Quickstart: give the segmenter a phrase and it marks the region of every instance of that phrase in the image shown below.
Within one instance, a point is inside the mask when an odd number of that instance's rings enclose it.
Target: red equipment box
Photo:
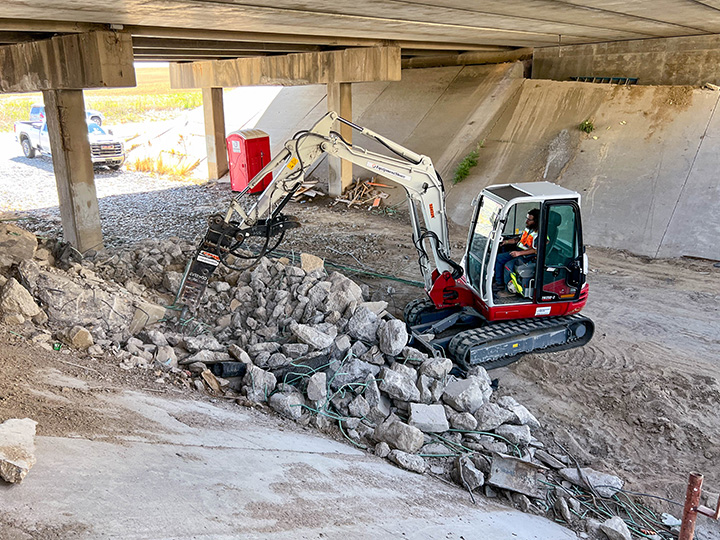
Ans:
[[[226,139],[231,187],[232,191],[241,191],[246,188],[252,178],[271,160],[270,153],[270,142],[268,134],[260,130],[251,129],[235,131],[229,134]],[[267,187],[272,180],[272,173],[268,173],[249,193],[260,193]]]

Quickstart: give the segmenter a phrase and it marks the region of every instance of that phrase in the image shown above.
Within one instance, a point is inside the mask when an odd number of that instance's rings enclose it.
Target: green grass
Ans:
[[[84,94],[86,107],[98,110],[105,115],[107,124],[114,125],[132,122],[169,119],[184,111],[202,106],[202,90],[174,90],[170,88],[168,67],[161,67],[136,69],[137,86],[130,88],[102,89],[86,90]],[[8,94],[0,95],[0,131],[12,131],[14,122],[28,119],[31,104],[42,101],[42,93],[28,93],[24,94]]]
[[[478,149],[472,151],[464,157],[462,161],[457,166],[453,176],[452,184],[457,184],[465,179],[469,176],[470,170],[478,164],[479,151],[477,150],[483,145],[478,145]]]

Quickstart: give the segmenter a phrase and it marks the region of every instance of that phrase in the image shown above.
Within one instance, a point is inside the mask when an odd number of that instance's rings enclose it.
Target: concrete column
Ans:
[[[337,112],[339,116],[352,121],[352,102],[351,83],[328,83],[327,86],[328,91],[327,96],[328,110]],[[338,158],[329,156],[328,161],[329,176],[328,180],[329,184],[329,195],[334,197],[341,195],[342,191],[352,183],[352,163]],[[352,128],[344,124],[339,124],[334,127],[348,143],[352,143]]]
[[[94,178],[82,90],[43,90],[43,94],[51,148],[53,165],[58,192],[64,239],[82,253],[90,249],[99,249],[103,247],[99,211]]]
[[[202,88],[206,145],[207,151],[208,176],[210,180],[215,180],[220,178],[228,172],[228,162],[225,138],[225,130],[223,96],[223,88]]]

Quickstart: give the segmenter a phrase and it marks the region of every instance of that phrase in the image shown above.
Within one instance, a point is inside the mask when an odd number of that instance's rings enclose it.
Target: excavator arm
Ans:
[[[419,254],[419,263],[428,293],[438,307],[457,304],[464,288],[456,286],[456,282],[462,275],[462,267],[451,259],[443,185],[429,158],[414,152],[366,128],[356,125],[330,111],[308,131],[301,131],[285,144],[283,149],[253,178],[245,189],[234,197],[225,216],[211,216],[207,233],[194,258],[188,266],[178,296],[178,304],[195,309],[213,271],[221,263],[232,267],[232,257],[248,258],[243,251],[244,242],[251,237],[259,237],[264,246],[251,257],[259,258],[276,248],[286,230],[299,226],[295,220],[282,214],[283,208],[303,183],[306,170],[325,155],[341,158],[383,177],[394,181],[405,188],[409,204],[413,242]],[[346,142],[333,128],[336,121],[347,124],[364,136],[379,143],[396,155],[392,157],[376,153]],[[245,195],[268,174],[280,169],[252,207],[246,210],[242,203]]]

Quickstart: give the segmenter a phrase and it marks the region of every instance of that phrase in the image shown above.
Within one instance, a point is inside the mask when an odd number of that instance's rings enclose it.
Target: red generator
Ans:
[[[264,166],[268,164],[271,159],[270,152],[270,142],[268,134],[260,130],[251,129],[249,130],[240,130],[230,133],[226,140],[227,146],[231,189],[238,192],[244,190],[255,175],[261,171]],[[268,173],[249,193],[261,193],[272,180],[272,173]]]

